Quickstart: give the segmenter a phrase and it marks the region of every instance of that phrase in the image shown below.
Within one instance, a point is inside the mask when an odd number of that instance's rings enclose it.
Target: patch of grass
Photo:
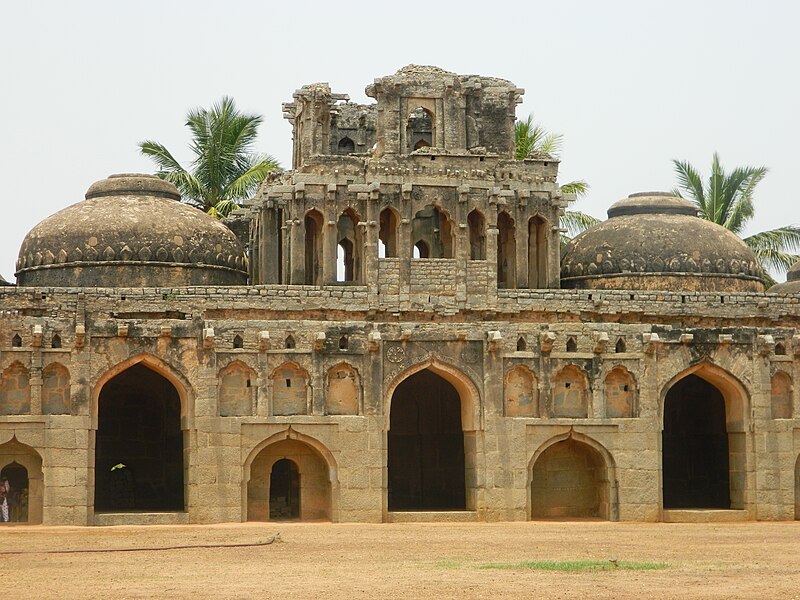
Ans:
[[[591,572],[625,570],[652,570],[665,569],[669,567],[667,563],[645,562],[639,562],[600,560],[577,560],[575,561],[526,561],[514,563],[491,563],[479,565],[481,569],[536,570],[570,572]]]
[[[452,560],[442,560],[444,561],[439,561],[433,564],[433,568],[452,569],[457,569],[462,567],[462,564],[456,561]]]

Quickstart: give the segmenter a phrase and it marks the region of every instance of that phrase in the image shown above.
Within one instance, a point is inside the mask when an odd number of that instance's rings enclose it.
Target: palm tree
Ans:
[[[218,217],[226,216],[243,201],[251,197],[269,172],[279,168],[276,159],[268,155],[251,152],[263,116],[240,112],[232,98],[224,97],[210,109],[198,108],[188,111],[186,125],[192,133],[190,148],[195,156],[190,170],[185,169],[162,144],[149,140],[140,143],[139,147],[142,154],[151,158],[158,167],[157,175],[175,185],[182,195],[184,201]]]
[[[544,158],[548,157],[559,158],[563,142],[563,134],[548,132],[541,124],[534,121],[533,115],[529,115],[525,120],[517,120],[515,124],[515,159],[522,160],[529,158]],[[600,222],[600,220],[580,211],[565,211],[561,221],[562,228],[567,230],[567,234],[562,236],[562,244],[579,233]],[[585,180],[577,180],[560,185],[561,193],[575,196],[574,201],[583,197],[587,194],[590,186]]]
[[[698,170],[686,161],[672,160],[678,180],[678,188],[673,191],[678,197],[684,195],[697,205],[701,217],[724,227],[741,236],[755,212],[753,196],[756,187],[768,173],[767,167],[739,167],[727,174],[720,164],[719,155],[715,151],[708,183],[704,184]],[[743,238],[761,264],[765,274],[765,284],[770,285],[775,283],[769,272],[785,273],[800,257],[796,253],[800,247],[800,226],[788,225],[779,228],[754,234]]]

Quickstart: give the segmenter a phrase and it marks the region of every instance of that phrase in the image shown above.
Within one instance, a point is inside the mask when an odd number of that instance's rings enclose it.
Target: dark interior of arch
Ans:
[[[694,375],[689,375],[675,384],[668,392],[665,401],[662,458],[664,508],[704,508],[729,509],[731,505],[729,479],[729,451],[724,398],[718,389],[710,383]]]
[[[138,363],[116,376],[104,385],[99,398],[95,469],[95,510],[99,512],[120,511],[184,511],[183,438],[180,417],[181,413],[179,394],[166,378]]]
[[[465,506],[465,472],[464,439],[462,428],[460,398],[455,388],[443,378],[428,370],[423,370],[409,377],[397,387],[392,398],[388,438],[389,510],[463,510]]]
[[[27,469],[22,465],[16,462],[11,462],[2,468],[0,472],[0,481],[7,480],[9,487],[8,497],[9,517],[9,522],[28,522],[28,516],[29,481]]]
[[[269,509],[269,520],[277,520],[298,519],[300,515],[300,474],[297,466],[292,460],[283,458],[274,463],[270,476]]]

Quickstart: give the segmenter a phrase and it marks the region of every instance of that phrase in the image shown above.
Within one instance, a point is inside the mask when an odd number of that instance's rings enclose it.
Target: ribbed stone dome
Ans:
[[[567,245],[562,254],[561,273],[562,287],[596,289],[647,289],[697,291],[763,291],[762,272],[754,255],[741,239],[725,228],[698,217],[696,207],[690,202],[665,192],[647,192],[632,195],[612,205],[608,211],[608,219],[577,236]]]
[[[767,290],[767,293],[784,295],[800,293],[800,262],[796,262],[787,272],[787,281],[782,283],[775,284]]]
[[[180,202],[180,196],[174,185],[153,175],[119,174],[94,183],[87,191],[85,200],[61,210],[35,226],[23,241],[17,263],[18,284],[23,286],[164,287],[198,285],[238,285],[247,283],[247,268],[244,250],[233,232],[216,219],[197,209]]]

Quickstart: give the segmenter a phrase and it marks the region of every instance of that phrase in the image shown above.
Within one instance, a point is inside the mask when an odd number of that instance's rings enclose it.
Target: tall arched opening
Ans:
[[[546,221],[538,215],[528,221],[528,288],[545,288],[549,287],[548,257],[548,226]]]
[[[140,362],[133,365],[107,381],[99,392],[98,403],[98,424],[95,449],[95,512],[168,512],[185,510],[184,491],[184,444],[181,426],[181,403],[179,393],[170,381]]]
[[[543,450],[534,460],[531,476],[531,519],[553,518],[590,518],[611,519],[612,515],[611,480],[610,469],[600,452],[583,442],[570,437],[554,443]]]
[[[435,510],[462,510],[467,509],[465,479],[465,445],[462,424],[462,404],[459,392],[450,382],[427,368],[410,375],[395,388],[391,401],[388,441],[388,511]]]
[[[315,448],[301,440],[292,438],[285,438],[264,447],[256,453],[249,465],[250,478],[247,484],[247,521],[268,521],[294,519],[309,520],[330,520],[332,515],[331,469],[325,459]]]
[[[322,270],[323,258],[323,226],[324,220],[321,214],[317,210],[313,209],[305,215],[305,285],[322,285],[323,268]]]
[[[40,455],[32,448],[13,438],[0,446],[0,498],[0,525],[7,523],[19,523],[38,524],[42,523],[43,509],[43,489],[42,460]]]
[[[729,440],[726,413],[726,401],[721,390],[710,382],[694,374],[689,374],[670,387],[665,396],[662,441],[662,471],[663,505],[665,509],[718,509],[743,508],[732,503],[730,440],[736,445],[739,439]]]

